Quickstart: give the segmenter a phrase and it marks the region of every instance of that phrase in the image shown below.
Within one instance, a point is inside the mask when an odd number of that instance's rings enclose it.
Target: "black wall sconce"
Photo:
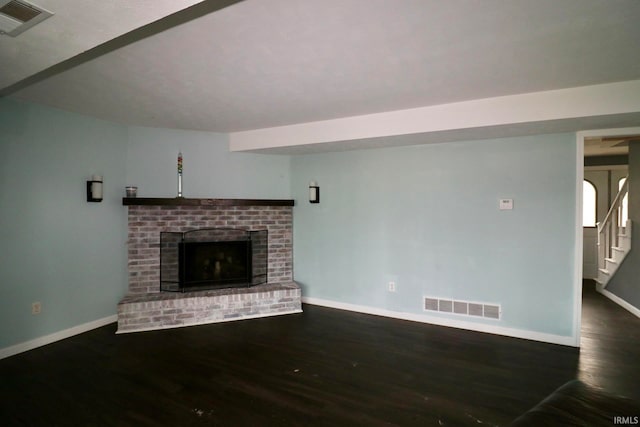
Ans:
[[[90,180],[86,182],[87,186],[87,202],[101,202],[103,198],[103,177],[99,175],[93,175]]]
[[[309,202],[312,203],[320,203],[320,189],[316,182],[315,181],[311,181],[309,185]]]

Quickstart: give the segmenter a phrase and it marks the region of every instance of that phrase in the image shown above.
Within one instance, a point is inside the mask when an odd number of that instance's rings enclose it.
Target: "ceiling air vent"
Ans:
[[[0,0],[0,34],[5,34],[14,37],[53,15],[54,14],[40,7],[24,1],[10,0]]]

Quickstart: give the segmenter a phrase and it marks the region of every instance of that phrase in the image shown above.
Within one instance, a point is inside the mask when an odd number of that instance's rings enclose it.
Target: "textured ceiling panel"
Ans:
[[[19,98],[129,124],[226,132],[262,128],[490,97],[640,79],[640,2],[634,0],[603,1],[599,0],[511,0],[447,0],[327,0],[321,1],[247,0],[124,47],[14,93]],[[99,39],[87,28],[77,28],[77,32],[63,40],[64,28],[57,28],[53,35],[61,44],[77,46],[88,38]],[[29,59],[21,61],[21,67],[27,67]],[[6,42],[0,49],[6,55]],[[143,2],[128,2],[126,7]]]

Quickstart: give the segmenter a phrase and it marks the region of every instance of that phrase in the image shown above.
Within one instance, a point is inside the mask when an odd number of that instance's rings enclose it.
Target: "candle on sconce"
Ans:
[[[101,202],[103,198],[103,177],[100,175],[92,175],[90,181],[89,179],[86,183],[87,202]]]
[[[312,203],[319,203],[320,201],[320,189],[316,181],[311,181],[309,185],[309,202]]]
[[[103,196],[103,177],[100,175],[93,175],[92,178],[91,192],[94,199],[98,200],[102,200]]]

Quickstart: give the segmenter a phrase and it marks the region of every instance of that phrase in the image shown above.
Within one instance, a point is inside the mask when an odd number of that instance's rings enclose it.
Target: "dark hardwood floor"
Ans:
[[[575,378],[640,400],[640,320],[593,291],[593,283],[585,284],[582,350],[559,346],[347,312],[306,305],[304,314],[116,336],[114,324],[0,361],[0,426],[329,426],[451,426],[506,425],[565,382]]]

